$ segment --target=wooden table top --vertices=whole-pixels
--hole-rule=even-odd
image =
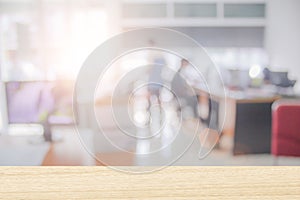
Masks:
[[[209,96],[211,98],[217,101],[221,101],[225,98],[228,99],[233,100],[237,103],[264,103],[273,102],[280,99],[285,98],[284,96],[277,94],[272,94],[264,91],[260,89],[250,89],[243,91],[229,91],[229,89],[225,95],[225,93],[215,94],[211,94],[207,91],[200,88],[194,88],[198,94],[205,94]],[[293,97],[296,98],[296,96]]]
[[[144,174],[130,174],[113,170],[103,166],[96,167],[0,167],[0,180],[2,187],[0,187],[0,199],[108,199],[112,198],[117,199],[126,199],[130,198],[137,199],[203,199],[207,200],[212,199],[272,199],[300,199],[300,167],[168,167],[160,171]]]

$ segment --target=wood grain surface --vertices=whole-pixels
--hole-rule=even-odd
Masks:
[[[102,166],[96,167],[0,167],[0,199],[111,199],[129,199],[127,198],[139,199],[231,199],[300,199],[300,167],[168,167],[159,171],[146,174],[131,174],[115,171],[109,168]]]

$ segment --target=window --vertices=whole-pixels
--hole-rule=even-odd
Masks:
[[[106,13],[103,5],[90,5],[86,2],[81,1],[75,2],[63,1],[59,2],[55,1],[26,1],[20,5],[11,3],[8,1],[0,2],[1,6],[0,23],[0,41],[1,45],[0,50],[1,65],[2,71],[1,78],[6,81],[11,80],[42,80],[65,79],[74,79],[84,61],[91,51],[103,41],[107,35]]]
[[[193,3],[186,4],[180,3],[176,3],[175,6],[175,17],[216,17],[217,15],[217,8],[216,4],[203,4]]]
[[[224,16],[228,18],[261,18],[265,17],[265,4],[235,4],[229,3],[224,5]]]
[[[123,7],[122,11],[124,19],[125,18],[159,18],[166,17],[166,4],[159,3],[153,4],[148,4],[142,3],[144,4],[134,3],[126,3],[122,5],[124,6]]]

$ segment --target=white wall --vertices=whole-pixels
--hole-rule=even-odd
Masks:
[[[284,69],[289,70],[290,78],[294,78],[298,80],[298,82],[295,88],[298,93],[300,93],[300,0],[269,0],[267,8],[267,16],[266,39],[266,48],[269,54],[271,68],[279,70]]]
[[[0,135],[2,133],[3,127],[3,119],[2,115],[3,111],[2,110],[2,106],[0,109]],[[1,101],[2,103],[2,100]]]
[[[6,102],[5,89],[3,84],[0,80],[0,134],[7,131],[6,130],[8,124],[7,120],[6,107]]]
[[[105,1],[105,7],[107,14],[107,22],[108,34],[109,38],[113,36],[122,32],[121,22],[122,18],[121,13],[121,1],[119,0],[115,0],[111,1]]]

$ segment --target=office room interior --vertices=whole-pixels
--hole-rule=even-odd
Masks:
[[[300,0],[294,0],[22,0],[0,0],[0,165],[5,166],[146,166],[191,165],[195,166],[300,165]],[[98,56],[98,63],[104,61],[115,49],[108,47],[119,37],[125,38],[124,33],[132,38],[121,43],[130,51],[110,62],[97,81],[92,99],[86,98],[85,93],[89,84],[78,85],[78,77],[84,73],[83,66],[94,50],[104,48]],[[183,55],[159,48],[166,43]],[[199,47],[173,39],[179,36]],[[80,82],[88,84],[90,77],[84,75]],[[143,48],[131,49],[138,42]]]

